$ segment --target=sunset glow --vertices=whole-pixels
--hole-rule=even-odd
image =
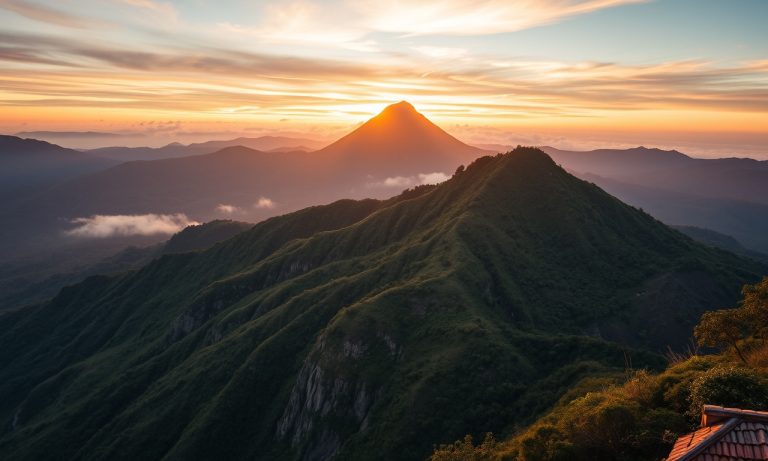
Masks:
[[[148,145],[267,133],[300,133],[330,141],[393,102],[407,99],[433,120],[468,142],[554,144],[566,137],[570,146],[583,147],[653,144],[661,147],[686,148],[693,154],[768,156],[768,33],[759,18],[768,18],[768,4],[760,1],[717,2],[713,1],[562,0],[389,2],[383,10],[380,2],[246,2],[163,2],[155,0],[63,1],[0,0],[0,131],[9,134],[40,131],[94,131],[114,134],[126,144]],[[72,144],[88,144],[87,140],[73,138]]]

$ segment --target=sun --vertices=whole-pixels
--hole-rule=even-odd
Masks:
[[[389,105],[395,103],[405,98],[395,99],[378,102],[351,102],[340,104],[335,104],[327,106],[327,110],[330,115],[350,121],[357,121],[370,118],[378,114]]]

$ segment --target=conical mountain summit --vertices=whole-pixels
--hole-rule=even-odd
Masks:
[[[344,137],[317,152],[316,155],[334,169],[350,169],[356,172],[381,176],[410,173],[452,172],[459,164],[466,164],[486,152],[481,149],[463,143],[433,123],[406,101],[386,106],[384,110]]]

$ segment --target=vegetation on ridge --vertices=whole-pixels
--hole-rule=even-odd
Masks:
[[[768,316],[768,276],[757,284],[744,286],[743,299],[737,308],[704,313],[695,330],[700,346],[721,346],[726,349],[719,355],[693,355],[685,359],[678,355],[666,370],[656,375],[645,370],[631,371],[626,378],[612,377],[585,380],[565,395],[549,413],[524,430],[502,442],[497,442],[490,433],[480,445],[473,445],[471,435],[451,445],[444,445],[436,449],[430,459],[434,461],[459,461],[506,460],[529,461],[580,460],[659,460],[666,457],[677,437],[696,428],[700,419],[702,406],[707,404],[768,411],[768,344],[765,340],[766,325],[765,320]],[[720,331],[728,331],[733,335],[723,335]]]
[[[0,454],[11,459],[339,459],[424,459],[437,441],[523,427],[550,409],[577,382],[611,376],[623,368],[628,354],[637,368],[662,369],[664,361],[658,353],[690,329],[703,311],[734,301],[739,286],[764,272],[762,265],[697,243],[563,170],[538,149],[520,148],[508,154],[481,158],[440,186],[415,189],[389,201],[342,201],[274,218],[205,251],[163,256],[137,271],[111,277],[94,277],[64,290],[50,303],[0,316]],[[654,320],[654,309],[670,310],[664,322]]]

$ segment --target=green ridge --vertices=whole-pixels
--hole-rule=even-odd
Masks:
[[[435,443],[448,442],[473,431],[502,433],[528,423],[548,410],[574,382],[622,368],[629,354],[636,366],[663,367],[663,359],[655,352],[683,344],[701,312],[734,302],[741,284],[754,281],[766,268],[754,262],[699,244],[559,168],[539,149],[519,148],[509,154],[481,158],[440,186],[419,188],[387,201],[342,201],[271,219],[205,251],[164,256],[141,269],[114,277],[94,277],[64,290],[52,302],[0,316],[0,422],[0,458],[20,459],[424,459]]]

